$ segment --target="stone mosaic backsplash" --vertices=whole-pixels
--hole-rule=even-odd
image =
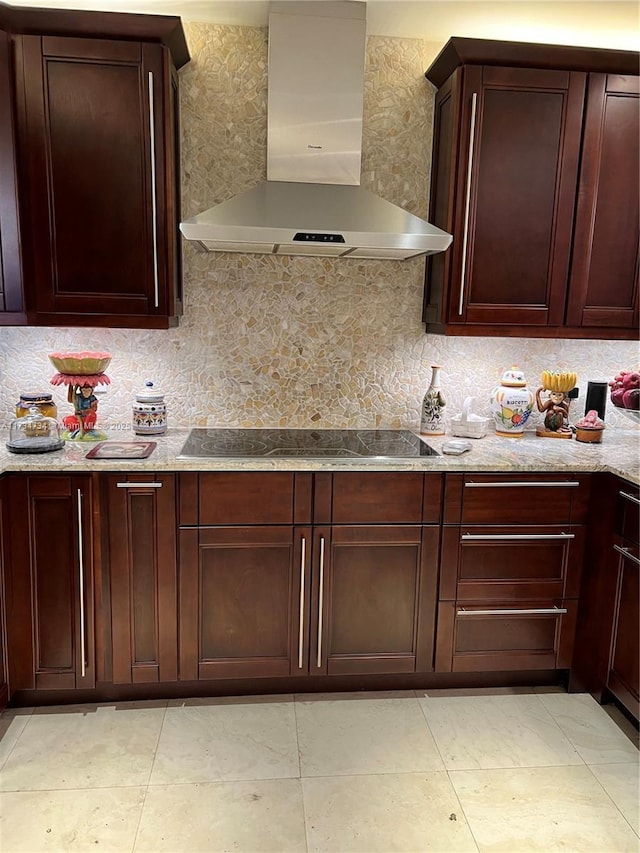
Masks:
[[[105,425],[128,429],[135,392],[150,378],[165,391],[170,426],[404,427],[416,430],[432,363],[440,364],[448,418],[460,411],[466,395],[476,396],[475,411],[489,415],[489,395],[505,369],[515,363],[524,369],[534,390],[542,370],[577,370],[582,396],[571,405],[576,417],[583,413],[587,380],[607,380],[619,369],[639,366],[638,344],[626,342],[446,337],[424,334],[421,318],[424,261],[363,261],[199,253],[185,244],[185,314],[178,329],[162,331],[43,328],[0,328],[0,420],[10,419],[20,391],[53,390],[61,415],[69,410],[62,391],[48,386],[53,371],[46,354],[58,350],[108,349],[114,357],[108,371],[113,383],[101,399],[99,416]],[[265,179],[266,167],[267,33],[265,29],[184,23],[193,61],[181,71],[181,104],[184,217],[191,216]],[[367,41],[362,185],[418,215],[426,216],[434,91],[422,75],[428,64],[428,42],[372,36]],[[607,424],[626,427],[632,423],[608,406]]]

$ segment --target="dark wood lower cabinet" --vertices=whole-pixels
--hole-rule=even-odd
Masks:
[[[440,602],[438,613],[438,638],[436,656],[436,672],[471,672],[563,669],[570,667],[575,633],[577,600],[552,602],[522,602],[515,606],[510,602],[493,602],[489,605],[464,605],[454,602]]]
[[[587,530],[586,554],[576,637],[576,646],[568,689],[577,692],[589,692],[600,702],[609,701],[613,696],[636,720],[640,719],[639,683],[639,621],[640,597],[638,580],[640,567],[640,540],[639,529],[640,507],[640,487],[608,474],[596,475]]]
[[[4,677],[9,700],[37,702],[44,689],[58,701],[74,701],[73,694],[109,698],[218,693],[273,691],[282,683],[290,690],[481,685],[536,682],[570,669],[570,689],[590,689],[600,700],[612,696],[638,716],[638,521],[639,489],[607,475],[594,479],[592,510],[585,526],[590,478],[474,476],[449,475],[444,493],[441,475],[387,474],[379,481],[373,472],[334,475],[246,473],[237,480],[230,474],[131,474],[120,475],[8,474],[0,481],[0,556],[4,569],[3,606],[6,658],[0,653],[0,705]],[[562,508],[552,523],[538,503],[543,491]],[[396,481],[400,488],[395,523],[383,523]],[[491,524],[488,506],[508,488],[515,499],[497,505]],[[274,502],[276,522],[268,523],[270,487],[283,490]],[[533,523],[526,523],[525,490],[531,497]],[[445,524],[437,523],[440,503],[444,504]],[[223,524],[226,493],[231,521]]]
[[[180,532],[180,679],[185,680],[307,675],[356,675],[386,673],[411,673],[432,670],[437,573],[438,528],[418,526],[366,526],[300,527],[276,526],[184,528]]]
[[[177,680],[177,564],[176,541],[175,475],[132,475],[107,475],[104,480],[107,520],[106,529],[108,573],[110,582],[112,677],[114,683],[171,682]]]
[[[0,477],[0,711],[6,706],[8,699],[8,689],[5,656],[4,629],[4,601],[2,579],[4,575],[4,550],[6,539],[3,522],[3,503],[5,483],[4,478]]]
[[[615,619],[612,639],[607,687],[616,698],[633,714],[636,719],[640,719],[640,658],[639,653],[640,551],[637,544],[632,546],[619,536],[613,546],[617,558],[617,587],[615,603]]]
[[[89,476],[45,475],[18,476],[8,478],[4,513],[5,529],[12,531],[5,553],[5,606],[10,690],[88,688],[95,687],[92,506],[92,480]]]
[[[372,526],[319,527],[314,532],[314,570],[317,574],[312,593],[311,648],[310,673],[316,674],[341,675],[426,672],[433,670],[433,645],[437,588],[437,561],[439,528],[435,526]]]
[[[279,676],[287,676],[307,671],[308,641],[301,633],[307,623],[310,545],[310,529],[274,525],[270,526],[240,527],[182,528],[180,535],[180,680]]]

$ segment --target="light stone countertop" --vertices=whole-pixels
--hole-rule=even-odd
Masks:
[[[575,439],[568,440],[537,438],[534,432],[526,432],[522,439],[504,438],[491,434],[481,439],[470,439],[473,449],[459,456],[443,455],[412,460],[343,461],[299,458],[295,459],[177,459],[190,430],[169,430],[165,436],[148,437],[158,445],[149,458],[141,460],[93,460],[85,458],[94,443],[67,442],[62,450],[40,454],[13,454],[6,449],[7,434],[2,436],[0,447],[0,472],[78,472],[115,471],[119,472],[236,471],[375,471],[492,472],[611,472],[640,486],[640,429],[611,429],[605,430],[601,444],[578,443]],[[440,453],[443,442],[452,436],[427,438],[427,443]],[[108,435],[111,440],[130,441],[146,438],[119,433]]]

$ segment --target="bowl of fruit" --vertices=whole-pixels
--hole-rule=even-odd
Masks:
[[[620,410],[635,422],[640,423],[640,370],[622,370],[609,382],[610,390],[610,398],[614,406]]]

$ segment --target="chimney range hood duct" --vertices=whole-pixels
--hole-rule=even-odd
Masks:
[[[298,2],[271,2],[269,18],[268,121],[267,181],[180,224],[181,232],[205,251],[384,259],[403,259],[445,251],[453,239],[449,234],[360,187],[360,174],[366,28],[366,6],[364,2],[323,0]]]

